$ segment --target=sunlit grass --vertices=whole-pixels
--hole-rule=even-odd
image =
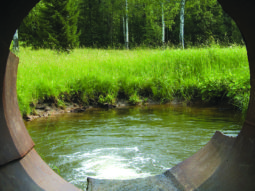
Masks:
[[[117,98],[123,98],[128,100],[136,96],[141,98],[148,98],[164,102],[176,98],[187,100],[200,99],[209,102],[227,101],[241,109],[246,111],[249,94],[249,70],[246,51],[245,47],[215,48],[195,49],[180,50],[178,49],[168,49],[164,50],[158,49],[148,50],[150,49],[123,50],[81,49],[77,49],[70,54],[59,54],[50,50],[31,50],[27,48],[21,48],[19,55],[20,59],[20,63],[18,71],[18,80],[17,85],[20,110],[24,114],[30,113],[33,109],[33,105],[44,100],[54,100],[74,101],[78,101],[83,104],[92,104],[100,101],[113,101]]]

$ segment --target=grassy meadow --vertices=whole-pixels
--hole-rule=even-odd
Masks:
[[[103,103],[113,103],[118,99],[125,99],[133,104],[150,99],[164,103],[175,98],[186,101],[199,100],[215,104],[221,102],[226,102],[231,104],[243,111],[246,111],[249,98],[249,70],[247,56],[245,47],[230,47],[226,48],[213,47],[209,48],[193,48],[184,50],[176,49],[147,49],[123,50],[81,49],[76,49],[70,54],[60,54],[50,50],[31,50],[28,48],[21,48],[19,53],[20,61],[18,72],[17,90],[20,109],[23,115],[33,112],[34,108],[37,103],[48,102],[54,103],[58,106],[64,107],[66,102],[74,102],[85,105]]]

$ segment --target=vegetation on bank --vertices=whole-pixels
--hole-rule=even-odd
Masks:
[[[84,105],[109,103],[114,104],[117,99],[124,99],[133,104],[150,99],[157,101],[166,102],[176,98],[187,101],[200,100],[209,103],[227,102],[244,111],[248,108],[250,81],[248,61],[245,47],[235,47],[221,48],[216,46],[208,48],[192,48],[184,50],[176,49],[148,49],[124,50],[80,49],[76,49],[70,54],[63,53],[59,54],[51,50],[31,50],[27,48],[21,48],[19,55],[20,61],[18,72],[17,89],[19,105],[22,113],[26,115],[34,111],[36,104],[45,102],[52,103],[60,107],[65,107],[65,103],[69,102],[73,102]]]
[[[103,0],[94,1],[90,0],[63,0],[59,1],[45,0],[41,0],[31,11],[28,16],[24,19],[19,28],[19,40],[25,45],[38,49],[43,48],[56,49],[60,51],[69,51],[73,48],[82,47],[104,48],[111,47],[124,47],[126,43],[132,48],[139,46],[154,47],[165,45],[179,45],[181,8],[184,0],[168,1],[170,0],[113,0],[109,1]],[[217,0],[208,0],[204,1],[192,0],[186,0],[184,21],[185,25],[185,47],[188,45],[198,45],[202,44],[207,45],[214,41],[225,45],[233,43],[240,44],[244,44],[241,33],[235,23],[223,10]]]

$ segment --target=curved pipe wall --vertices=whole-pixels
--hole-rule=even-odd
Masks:
[[[240,29],[246,43],[250,68],[251,80],[251,93],[248,111],[246,120],[240,133],[237,138],[230,138],[223,135],[219,132],[216,132],[212,139],[205,147],[189,158],[171,169],[160,175],[143,179],[127,180],[118,181],[116,180],[99,180],[88,178],[88,190],[197,190],[232,190],[255,190],[255,92],[255,14],[252,0],[218,0],[224,9],[235,21]],[[7,0],[0,8],[0,24],[1,28],[0,33],[0,190],[13,190],[17,191],[22,190],[79,190],[64,180],[56,174],[47,166],[34,149],[34,144],[27,131],[24,124],[17,104],[16,85],[18,58],[9,51],[9,47],[12,37],[23,18],[27,15],[29,11],[39,0]]]

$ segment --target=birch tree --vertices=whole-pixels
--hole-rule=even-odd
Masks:
[[[162,28],[162,45],[165,46],[166,38],[166,26],[165,13],[167,10],[167,16],[168,20],[167,24],[168,28],[169,31],[171,29],[173,24],[174,24],[174,17],[176,16],[177,12],[176,13],[177,7],[177,3],[179,3],[179,1],[163,0],[161,0],[161,5],[162,13],[161,11]]]
[[[125,25],[126,23],[125,30],[126,28],[125,34],[126,40],[125,38],[125,43],[126,49],[129,49],[129,30],[128,15],[128,0],[126,0],[125,5],[126,10],[126,14]]]
[[[19,51],[19,46],[18,33],[18,29],[17,29],[13,37],[13,48],[12,48],[14,52],[15,53]]]
[[[80,11],[78,30],[82,33],[79,37],[80,46],[85,47],[101,47],[103,48],[115,46],[129,48],[133,46],[165,46],[169,43],[179,45],[184,49],[184,12],[185,14],[185,42],[196,45],[203,44],[209,44],[215,42],[221,42],[238,43],[242,41],[242,37],[234,22],[224,14],[222,9],[216,0],[208,0],[204,1],[192,0],[187,1],[183,0],[65,0],[61,1],[55,0],[42,0],[37,5],[23,21],[19,29],[19,41],[22,41],[22,45],[31,46],[35,48],[46,47],[56,47],[59,41],[63,43],[67,40],[59,40],[61,36],[65,39],[64,34],[73,33],[69,30],[70,26],[74,26],[72,31],[76,32],[75,25],[71,24],[77,22],[74,20],[69,22],[70,16],[59,17],[67,6],[62,6],[63,3],[68,1],[73,13],[71,15]],[[58,32],[55,34],[48,30],[54,29],[58,25],[65,26],[66,32]],[[80,3],[76,10],[76,5],[71,5],[71,1]],[[44,21],[41,20],[42,16],[45,17]],[[41,33],[47,29],[46,34]],[[49,4],[53,6],[46,6]]]
[[[164,12],[164,2],[161,2],[162,12],[162,42],[163,48],[165,45],[165,27]]]
[[[180,17],[180,44],[182,48],[183,50],[184,48],[184,22],[185,6],[185,0],[181,0],[181,4]]]

